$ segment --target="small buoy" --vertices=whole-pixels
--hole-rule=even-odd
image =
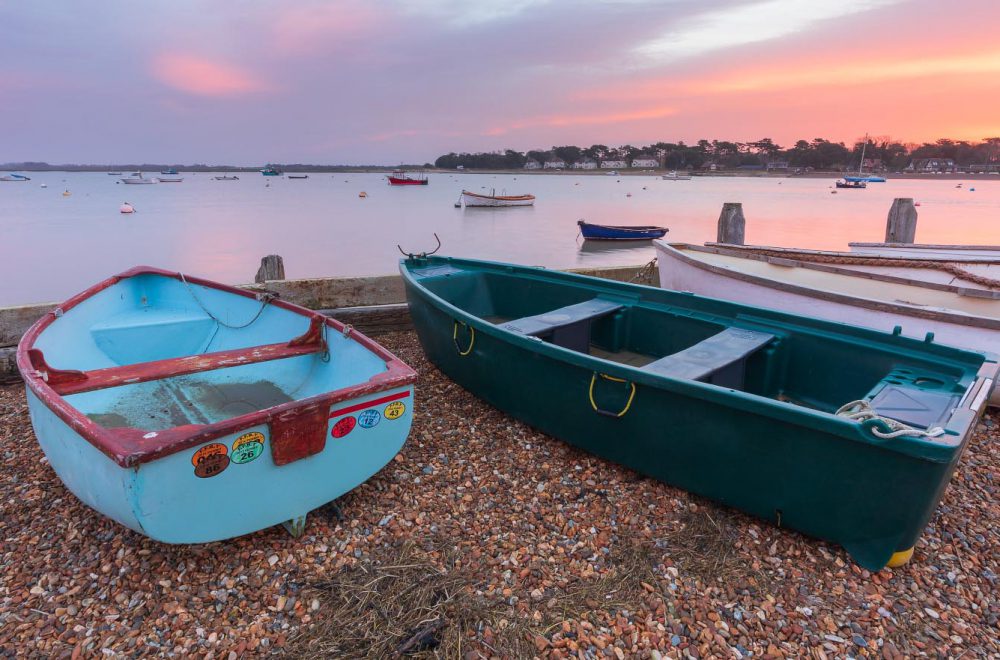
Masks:
[[[134,208],[131,204],[127,202],[123,202],[123,203],[120,207],[120,213],[125,214],[131,214],[135,212]]]
[[[976,190],[973,188],[975,187],[967,189],[971,192]]]
[[[365,198],[367,197],[367,193],[363,191],[359,193],[359,198]]]
[[[630,193],[626,193],[626,197],[632,197],[632,194]]]
[[[65,191],[61,194],[65,197],[67,197],[71,195],[71,192],[68,190],[63,190]]]
[[[40,187],[43,188],[47,188],[47,184],[43,183],[42,183]]]
[[[921,203],[920,202],[916,202],[915,201],[914,206],[921,206]]]
[[[837,194],[837,191],[835,190],[830,190],[831,194]]]

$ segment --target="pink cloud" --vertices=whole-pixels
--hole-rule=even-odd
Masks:
[[[311,4],[283,7],[280,14],[273,23],[274,48],[285,54],[301,55],[327,50],[340,44],[347,39],[361,37],[363,32],[379,24],[379,16],[369,5],[353,2],[332,4]]]
[[[594,125],[617,124],[664,118],[676,114],[676,109],[669,107],[656,107],[628,112],[616,112],[601,114],[572,115],[568,114],[537,117],[516,122],[503,126],[499,126],[488,129],[484,134],[493,136],[506,134],[511,131],[532,127],[565,127]]]
[[[216,97],[236,96],[250,93],[267,91],[270,87],[261,80],[237,67],[194,55],[172,53],[159,55],[152,63],[152,74],[163,83],[177,90],[194,95]]]

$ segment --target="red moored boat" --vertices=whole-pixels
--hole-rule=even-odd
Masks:
[[[392,174],[387,176],[390,185],[428,185],[428,180],[425,175],[421,175],[418,177],[412,177],[402,170],[396,170],[392,172]]]

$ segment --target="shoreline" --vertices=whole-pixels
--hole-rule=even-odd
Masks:
[[[413,166],[318,166],[314,168],[284,170],[284,174],[333,174],[356,173],[386,174],[398,169],[415,172],[457,175],[472,174],[542,176],[647,176],[656,178],[673,171],[696,178],[708,178],[837,179],[847,176],[857,176],[855,172],[832,171],[815,171],[804,173],[724,170],[710,172],[673,170],[664,168],[635,170],[631,169],[617,170],[615,175],[610,174],[611,170],[571,170],[477,169],[459,170]],[[939,173],[900,172],[896,173],[867,173],[884,177],[888,182],[895,179],[908,180],[975,180],[1000,181],[1000,173]],[[206,168],[199,167],[194,169],[178,168],[178,174],[259,174],[259,168],[238,168],[234,167]],[[48,168],[36,169],[23,168],[10,171],[40,173],[108,173],[108,168],[75,168],[69,169]],[[152,173],[155,168],[114,167],[113,171],[139,171]]]

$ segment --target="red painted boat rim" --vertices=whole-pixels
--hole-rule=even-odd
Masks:
[[[272,300],[270,304],[319,322],[357,342],[384,361],[387,370],[375,375],[366,382],[275,406],[207,425],[185,425],[152,432],[131,428],[106,428],[92,421],[55,391],[37,372],[28,355],[39,335],[59,317],[84,301],[126,279],[144,275],[156,275],[182,280],[181,273],[148,266],[137,266],[106,279],[73,296],[35,322],[21,338],[16,353],[17,366],[27,387],[55,414],[92,445],[124,468],[134,467],[248,428],[270,423],[272,419],[296,411],[318,410],[342,402],[412,385],[416,380],[416,372],[385,348],[368,337],[338,321],[298,305],[279,299]],[[197,277],[183,275],[183,281],[254,299],[258,293]],[[258,347],[249,347],[248,352]]]

